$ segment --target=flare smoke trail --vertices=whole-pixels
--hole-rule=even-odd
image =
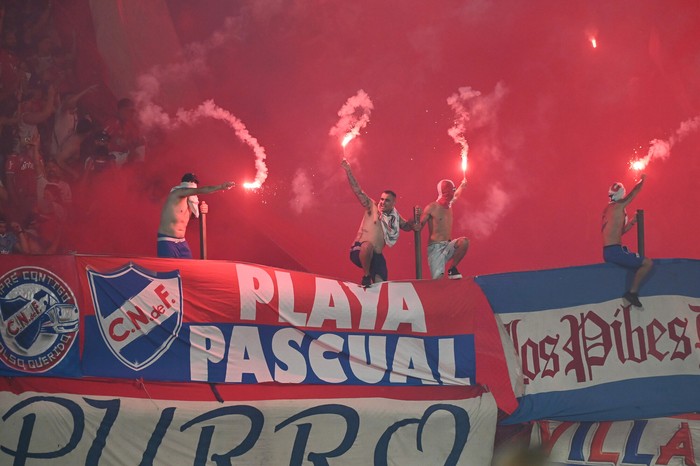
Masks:
[[[462,147],[461,155],[464,161],[468,153],[469,146],[464,135],[467,130],[473,130],[488,126],[494,135],[497,128],[497,114],[500,104],[507,92],[506,86],[499,82],[492,93],[483,95],[480,91],[475,90],[470,87],[460,87],[458,92],[448,98],[447,102],[455,113],[454,126],[449,129],[448,133],[456,143]],[[460,219],[460,228],[470,229],[476,237],[484,238],[490,236],[496,229],[500,220],[506,212],[507,207],[510,203],[510,194],[503,189],[498,181],[489,179],[486,205],[482,205],[479,209],[470,209],[469,217]],[[498,158],[501,151],[497,142],[488,143],[488,138],[482,135],[480,139],[482,148],[480,150],[484,155],[493,158]]]
[[[677,143],[683,140],[688,134],[697,130],[700,128],[700,115],[682,122],[674,134],[667,140],[654,139],[649,142],[650,146],[647,154],[643,157],[630,162],[631,167],[638,170],[644,169],[652,160],[659,159],[665,159],[670,156],[671,148]]]
[[[133,96],[139,112],[139,119],[145,131],[157,128],[168,130],[176,129],[184,124],[192,125],[205,118],[210,118],[224,122],[232,128],[239,139],[253,149],[256,158],[255,162],[256,172],[254,183],[244,183],[245,188],[258,188],[265,182],[268,172],[265,161],[266,157],[265,150],[249,132],[241,120],[228,111],[215,104],[213,100],[207,100],[194,109],[190,110],[178,109],[175,116],[171,117],[162,107],[154,102],[154,98],[160,93],[161,84],[169,80],[184,79],[196,73],[201,73],[206,71],[205,59],[208,53],[215,48],[220,46],[237,36],[237,26],[235,20],[227,18],[222,29],[214,32],[206,41],[191,44],[185,47],[183,61],[179,63],[153,67],[149,72],[139,77],[137,84],[138,89]]]
[[[248,188],[259,188],[265,182],[268,172],[265,162],[266,156],[264,148],[260,146],[256,138],[253,137],[242,122],[228,111],[218,106],[211,100],[207,100],[201,104],[197,109],[187,111],[180,109],[176,115],[176,121],[191,125],[203,118],[207,117],[226,122],[235,132],[239,139],[253,149],[256,156],[255,167],[256,165],[256,174],[254,182],[243,184]]]
[[[472,90],[471,87],[459,87],[459,92],[454,94],[447,99],[447,103],[453,110],[455,114],[454,126],[448,129],[448,134],[452,137],[454,141],[462,147],[460,154],[463,160],[467,159],[469,148],[468,143],[464,135],[470,118],[470,113],[466,106],[467,102],[472,99],[481,95],[479,91]]]
[[[337,136],[341,137],[341,143],[344,148],[352,139],[358,136],[361,130],[368,124],[370,115],[373,108],[373,104],[365,91],[360,89],[355,96],[350,97],[338,112],[340,119],[338,122],[328,133],[332,136]]]
[[[461,156],[464,157],[468,156],[469,147],[464,133],[469,129],[477,129],[494,123],[496,119],[496,114],[501,101],[505,95],[507,91],[503,83],[498,82],[492,94],[483,95],[480,91],[475,90],[468,86],[460,87],[457,92],[447,99],[447,103],[453,110],[455,114],[454,126],[448,129],[448,134],[452,137],[454,141],[462,147]]]
[[[509,196],[499,185],[495,184],[489,187],[489,191],[485,205],[481,206],[480,210],[475,211],[470,211],[468,222],[469,227],[473,232],[476,237],[485,238],[489,236],[495,231],[500,219],[504,214],[509,201]]]
[[[305,170],[300,168],[295,173],[292,183],[292,192],[293,196],[290,202],[290,206],[297,214],[301,214],[305,210],[311,207],[314,199],[312,190],[313,186],[310,178]]]

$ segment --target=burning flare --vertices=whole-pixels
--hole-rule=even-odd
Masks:
[[[479,91],[474,90],[469,87],[461,87],[458,92],[448,98],[447,102],[454,111],[455,115],[454,126],[448,129],[448,133],[453,139],[455,143],[459,144],[462,148],[460,153],[461,159],[461,166],[464,177],[466,174],[468,153],[469,151],[469,146],[464,134],[466,130],[467,124],[470,120],[470,113],[466,106],[468,101],[482,95]]]
[[[243,183],[243,187],[246,189],[247,189],[251,190],[260,188],[262,185],[262,183],[258,181],[253,181],[255,182],[247,182]]]
[[[630,168],[636,171],[640,171],[646,168],[648,162],[647,162],[642,159],[634,159],[636,160],[632,160],[629,162]]]
[[[351,131],[352,132],[347,133],[343,139],[341,143],[342,147],[345,148],[349,142],[353,139],[358,135]]]
[[[690,133],[700,128],[700,116],[697,116],[681,123],[680,127],[675,132],[668,140],[653,139],[649,142],[650,146],[646,155],[642,157],[636,158],[629,162],[630,169],[638,171],[643,170],[652,160],[659,159],[665,159],[669,157],[671,149],[674,145],[684,139]]]

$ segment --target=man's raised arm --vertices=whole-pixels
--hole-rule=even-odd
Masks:
[[[454,194],[453,201],[453,202],[458,199],[461,195],[463,190],[466,186],[467,184],[466,179],[463,179],[459,186],[457,188]]]
[[[363,191],[359,184],[352,173],[351,168],[348,161],[344,158],[341,163],[342,168],[345,170],[349,183],[353,191],[362,205],[366,209],[370,209],[371,205],[373,202]]]
[[[180,197],[188,197],[193,195],[202,194],[206,194],[218,191],[224,190],[228,190],[235,186],[235,183],[231,181],[227,181],[219,185],[215,185],[205,186],[194,188],[187,188],[185,187],[176,189],[174,192]]]
[[[640,180],[625,198],[624,198],[619,202],[625,206],[626,206],[634,199],[641,189],[643,184],[646,177],[646,175],[642,174]]]

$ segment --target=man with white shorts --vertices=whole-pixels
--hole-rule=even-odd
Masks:
[[[461,195],[463,189],[466,185],[466,179],[463,180],[457,189],[451,180],[443,179],[437,185],[438,199],[428,204],[421,215],[420,226],[428,223],[430,235],[427,249],[428,255],[428,261],[432,278],[437,279],[444,276],[446,265],[451,258],[452,264],[448,271],[448,278],[453,279],[463,278],[457,268],[457,266],[466,254],[469,246],[469,240],[465,237],[452,238],[453,212],[451,208],[452,203]]]

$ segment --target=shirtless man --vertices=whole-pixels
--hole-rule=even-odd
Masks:
[[[382,192],[378,203],[367,196],[363,191],[352,173],[351,168],[347,160],[343,159],[341,166],[346,172],[350,186],[365,210],[355,241],[350,250],[350,259],[354,264],[363,269],[363,274],[361,286],[365,288],[369,287],[374,283],[388,280],[388,272],[386,262],[382,252],[385,245],[393,246],[398,238],[399,228],[405,231],[413,230],[414,226],[401,217],[395,208],[396,194],[389,190]]]
[[[628,221],[626,207],[640,191],[646,176],[642,174],[641,179],[625,198],[625,189],[622,183],[616,182],[610,188],[609,193],[610,201],[604,210],[602,216],[603,256],[605,261],[636,270],[630,289],[622,296],[625,300],[636,307],[642,307],[638,294],[640,284],[652,268],[653,263],[649,258],[641,257],[637,254],[630,252],[622,243],[621,239],[622,235],[629,231],[637,221],[636,212],[632,219]]]
[[[420,227],[428,223],[430,236],[427,249],[428,261],[432,278],[437,279],[443,277],[447,262],[452,258],[452,265],[448,271],[448,279],[459,279],[463,276],[458,271],[457,266],[466,254],[470,243],[466,237],[459,237],[452,240],[453,212],[450,207],[454,201],[458,199],[466,185],[466,179],[463,180],[457,189],[451,180],[444,179],[437,184],[438,198],[426,206],[421,216]]]
[[[157,248],[158,257],[181,258],[192,259],[192,253],[185,239],[186,228],[192,215],[199,217],[200,207],[197,195],[210,193],[222,190],[228,190],[236,184],[229,181],[219,185],[211,186],[197,187],[198,181],[195,175],[191,173],[187,173],[182,177],[181,184],[172,188],[163,207],[158,231]],[[201,206],[201,213],[207,214],[207,204],[203,202]]]

